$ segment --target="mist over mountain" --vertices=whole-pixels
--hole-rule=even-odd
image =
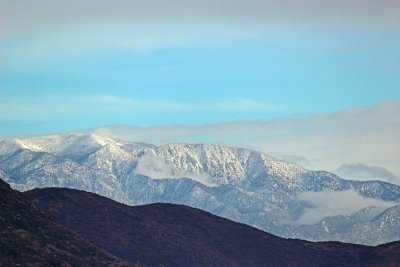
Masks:
[[[393,183],[397,184],[400,182],[400,178],[393,173],[383,167],[366,165],[361,163],[351,164],[343,164],[334,172],[343,177],[356,179],[375,180],[379,179],[387,181]]]

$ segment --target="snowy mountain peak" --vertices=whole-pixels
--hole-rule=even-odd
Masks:
[[[301,176],[306,170],[294,164],[279,160],[260,152],[245,149],[205,144],[188,144],[180,143],[163,145],[159,147],[145,144],[126,142],[107,137],[91,134],[72,134],[70,135],[57,135],[19,139],[14,139],[14,150],[21,149],[36,152],[45,152],[60,157],[68,158],[79,162],[83,159],[88,166],[99,165],[109,170],[113,169],[112,164],[118,169],[123,165],[132,164],[143,167],[143,162],[146,162],[145,172],[149,177],[159,179],[163,175],[167,178],[175,178],[186,177],[208,185],[237,184],[254,180],[262,184],[267,176],[282,181],[278,183],[287,183],[288,187],[295,188],[299,186]],[[13,145],[5,140],[0,146],[0,151],[3,155],[11,152],[10,146]],[[146,155],[152,155],[152,164],[148,164],[148,157],[141,158]]]
[[[7,142],[9,152],[13,146],[13,150],[20,149],[24,149],[29,150],[35,152],[44,152],[54,154],[60,154],[79,153],[86,150],[99,148],[108,144],[116,146],[122,146],[122,144],[116,140],[112,139],[112,138],[100,136],[92,134],[72,134],[68,135],[53,135],[20,139],[13,139],[10,141],[3,141],[3,147]]]
[[[27,149],[36,152],[41,152],[45,150],[45,148],[40,146],[41,145],[34,143],[36,142],[28,142],[30,141],[26,139],[24,140],[18,139],[14,139],[15,144],[23,149]]]

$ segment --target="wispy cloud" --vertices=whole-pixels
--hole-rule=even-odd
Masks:
[[[25,120],[29,118],[55,119],[61,116],[71,116],[82,115],[89,116],[95,114],[128,114],[136,111],[157,113],[162,112],[168,113],[181,112],[224,112],[263,111],[265,112],[283,109],[285,106],[274,103],[245,98],[229,98],[222,100],[216,100],[204,102],[200,101],[186,102],[181,102],[172,100],[146,99],[146,100],[108,95],[76,95],[72,96],[59,94],[60,95],[44,95],[33,98],[0,100],[0,110],[7,110],[7,112],[0,113],[0,120]]]
[[[84,25],[75,29],[73,22],[65,28],[52,30],[49,32],[39,32],[33,35],[18,36],[18,38],[10,37],[0,38],[0,47],[3,60],[0,65],[0,70],[27,69],[49,63],[70,60],[79,58],[85,55],[92,55],[98,53],[106,53],[110,51],[116,52],[143,53],[148,53],[156,50],[172,48],[180,48],[195,45],[207,44],[230,40],[234,40],[238,38],[253,38],[260,35],[244,29],[240,26],[233,29],[217,30],[217,26],[216,28],[193,25],[189,28],[184,24],[180,25],[172,25],[168,22],[162,23],[147,22],[132,25],[126,22],[113,22],[109,24]]]
[[[233,111],[256,110],[274,110],[284,107],[280,105],[262,102],[247,98],[239,98],[227,99],[219,101],[199,102],[183,102],[160,100],[138,100],[107,95],[101,95],[99,96],[93,96],[93,101],[98,101],[107,104],[111,104],[122,105],[132,109],[141,108],[165,111],[218,111],[222,110]]]
[[[326,190],[328,191],[314,192],[308,192],[300,193],[297,197],[298,200],[308,203],[311,207],[306,210],[294,223],[298,225],[303,224],[314,224],[326,217],[338,215],[349,215],[368,207],[382,207],[387,208],[398,204],[394,202],[390,202],[369,198],[364,197],[352,190],[338,191]]]
[[[315,0],[305,0],[301,1],[289,0],[277,1],[241,0],[166,1],[159,0],[149,1],[136,0],[132,1],[122,0],[53,1],[49,0],[25,1],[0,0],[0,8],[1,27],[0,31],[0,48],[2,52],[2,60],[0,68],[7,69],[37,66],[37,61],[43,62],[62,60],[102,51],[112,50],[117,51],[122,50],[145,52],[161,49],[252,38],[273,39],[287,31],[296,32],[310,31],[317,32],[327,28],[344,28],[398,30],[400,6],[396,1],[386,0],[377,1],[369,0],[326,1],[316,4]],[[336,51],[349,51],[345,43],[344,48],[332,49]]]

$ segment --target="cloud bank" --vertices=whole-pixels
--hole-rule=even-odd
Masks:
[[[287,160],[296,162],[310,169],[334,171],[342,164],[356,161],[373,166],[380,166],[389,170],[399,177],[400,172],[400,147],[399,143],[400,129],[400,115],[400,103],[396,102],[380,104],[370,108],[353,108],[333,113],[301,118],[293,118],[278,120],[254,121],[237,121],[225,123],[198,125],[165,125],[146,127],[124,126],[109,126],[86,131],[104,135],[109,135],[132,141],[148,142],[154,144],[162,144],[174,142],[203,143],[214,143],[225,145],[249,148],[265,152]],[[376,177],[380,179],[385,177]]]
[[[364,197],[352,190],[338,191],[326,190],[328,191],[314,192],[307,192],[301,193],[296,197],[300,201],[307,202],[311,207],[306,210],[294,223],[298,225],[305,224],[314,224],[326,217],[338,215],[349,215],[368,207],[378,207],[387,208],[398,204],[394,202],[390,202]]]
[[[360,163],[355,164],[343,164],[334,172],[337,174],[345,178],[350,179],[376,180],[378,179],[386,181],[391,183],[400,184],[400,178],[391,172],[384,168],[377,166],[370,166]]]
[[[268,0],[264,1],[256,0],[205,0],[201,1],[121,0],[52,1],[48,0],[28,1],[0,0],[0,49],[3,60],[0,67],[7,69],[37,66],[37,59],[41,62],[64,60],[100,51],[116,50],[144,52],[168,48],[181,47],[242,39],[251,39],[274,40],[288,31],[295,34],[307,32],[318,33],[328,30],[368,29],[372,31],[398,31],[400,4],[392,0],[350,0],[328,1],[306,0],[299,1],[293,0]],[[336,46],[328,49],[337,50]]]
[[[204,23],[211,20],[210,24],[245,23],[262,24],[273,23],[314,24],[316,20],[320,26],[334,24],[357,25],[386,24],[395,26],[400,20],[399,16],[400,8],[398,1],[388,0],[344,0],[328,1],[306,0],[283,0],[279,1],[273,0],[215,0],[187,1],[173,0],[169,1],[157,0],[91,0],[81,1],[77,0],[63,1],[41,0],[36,1],[22,0],[18,1],[8,0],[0,0],[0,16],[2,20],[2,28],[3,34],[10,34],[23,31],[40,31],[44,29],[65,27],[71,25],[78,27],[83,25],[102,24],[110,22],[129,22],[135,24],[146,22],[157,22],[161,24],[167,22]]]

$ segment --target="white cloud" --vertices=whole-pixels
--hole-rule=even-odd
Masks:
[[[147,101],[124,98],[107,95],[92,96],[93,101],[98,101],[107,104],[115,104],[138,109],[146,109],[166,111],[166,112],[181,111],[235,111],[256,110],[263,111],[274,110],[282,108],[280,105],[258,101],[248,98],[240,98],[226,99],[222,101],[198,102],[182,102],[163,100],[147,100]]]
[[[61,116],[82,115],[108,114],[111,112],[114,114],[127,114],[133,112],[164,112],[168,113],[179,112],[215,112],[220,111],[229,112],[252,111],[261,111],[266,112],[284,108],[276,104],[244,98],[234,98],[217,101],[201,102],[181,102],[169,100],[157,100],[159,99],[148,100],[125,98],[109,95],[89,95],[71,96],[59,94],[60,95],[37,95],[36,98],[10,100],[0,99],[0,109],[9,111],[0,113],[0,120],[25,120],[30,118],[55,119]]]
[[[125,140],[152,143],[157,145],[174,142],[203,143],[211,143],[248,148],[264,152],[286,160],[294,162],[313,170],[335,171],[337,167],[345,163],[360,162],[369,166],[379,166],[388,170],[396,177],[400,177],[400,147],[399,143],[400,129],[400,117],[394,114],[400,114],[400,102],[387,102],[369,108],[361,107],[344,110],[329,114],[324,114],[308,117],[295,117],[278,120],[250,121],[235,121],[223,123],[196,125],[164,125],[144,127],[128,126],[107,126],[100,129],[86,130],[90,132],[100,132],[105,135],[115,136]],[[185,103],[163,100],[144,101],[107,95],[91,95],[75,97],[57,95],[59,96],[39,96],[35,99],[13,101],[5,99],[0,99],[0,110],[8,110],[0,114],[0,121],[16,121],[33,120],[39,118],[43,120],[56,120],[61,117],[71,117],[84,115],[88,118],[108,114],[164,114],[178,112],[193,112],[193,114],[203,114],[207,112],[231,112],[235,114],[251,111],[261,111],[268,112],[282,107],[258,100],[246,99],[226,99],[222,101]],[[374,178],[389,181],[387,176],[381,172],[375,174]],[[365,179],[371,178],[352,175],[348,178]],[[391,178],[390,182],[400,184],[397,180]]]
[[[296,155],[298,160],[306,158],[307,162],[303,163],[307,168],[333,171],[343,163],[356,161],[373,166],[380,166],[392,171],[395,175],[400,176],[400,146],[399,142],[400,130],[400,117],[394,114],[400,114],[400,103],[395,101],[390,103],[383,103],[370,108],[353,108],[330,114],[325,114],[304,118],[292,118],[279,120],[253,121],[237,121],[226,123],[199,125],[171,125],[146,127],[124,126],[113,126],[107,127],[110,134],[127,140],[161,144],[173,142],[206,143],[215,143],[225,145],[243,147],[262,151],[279,157],[283,155],[291,155],[292,161]]]
[[[387,208],[398,204],[394,202],[390,202],[369,198],[363,197],[353,190],[339,191],[326,190],[328,191],[314,192],[304,192],[297,195],[297,200],[306,202],[312,206],[305,211],[294,224],[298,225],[305,224],[314,224],[326,217],[338,215],[349,215],[368,207],[378,207]]]
[[[195,44],[197,45],[215,43],[228,40],[233,40],[237,38],[253,38],[258,35],[239,27],[233,30],[223,30],[217,31],[218,27],[201,27],[197,25],[192,25],[190,29],[184,24],[180,25],[172,25],[168,22],[162,23],[147,22],[138,25],[125,22],[114,22],[110,24],[83,25],[77,29],[73,24],[61,29],[52,29],[48,32],[40,32],[34,35],[28,35],[20,39],[4,38],[3,43],[0,37],[0,47],[3,60],[0,65],[0,69],[28,69],[34,66],[42,66],[49,62],[75,59],[87,54],[93,54],[97,52],[107,53],[110,51],[126,51],[138,53],[148,53],[155,50],[190,46]]]
[[[353,163],[347,163],[341,165],[338,169],[333,172],[347,179],[354,179],[361,180],[359,179],[370,180],[374,180],[378,179],[386,181],[391,183],[400,184],[400,178],[388,170],[384,168],[377,166],[370,166],[360,163],[355,164]]]
[[[177,168],[171,164],[168,163],[163,159],[151,154],[146,154],[138,159],[138,163],[136,169],[136,173],[144,175],[149,177],[153,179],[169,179],[188,178],[194,180],[203,184],[207,186],[215,186],[210,180],[209,176],[206,174],[197,174],[186,172]]]
[[[131,1],[120,0],[53,1],[49,0],[27,1],[0,0],[0,50],[2,54],[1,69],[30,68],[54,61],[69,59],[98,51],[121,50],[144,52],[174,47],[182,47],[220,42],[232,42],[238,39],[250,39],[275,40],[286,33],[310,32],[315,33],[327,28],[350,28],[373,29],[398,30],[400,6],[395,1],[387,0],[376,1],[368,0],[327,1],[316,4],[315,0],[298,1],[294,0],[269,0],[265,1],[253,0],[220,0],[184,1],[174,0],[170,1],[154,0],[147,1],[135,0]]]

